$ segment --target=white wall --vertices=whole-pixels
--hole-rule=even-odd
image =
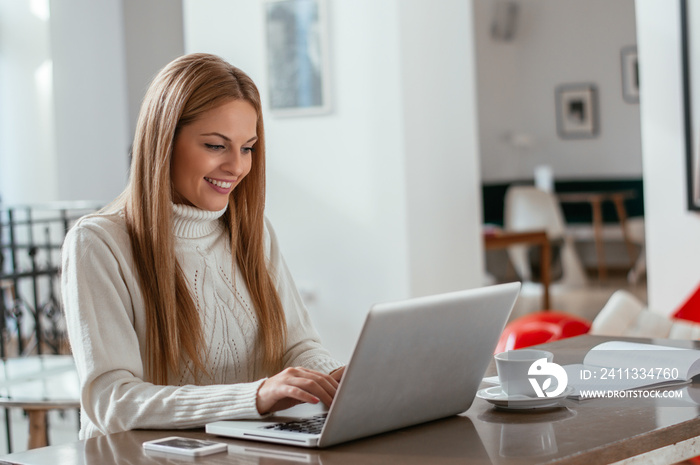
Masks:
[[[642,173],[639,105],[625,102],[622,98],[620,52],[622,48],[636,43],[634,0],[515,0],[519,7],[514,39],[507,42],[492,39],[490,33],[495,0],[474,0],[478,67],[479,111],[482,177],[485,182],[499,182],[532,178],[535,166],[542,164],[551,165],[556,177],[562,179],[599,177],[639,178]],[[555,110],[555,88],[563,83],[594,83],[598,89],[600,132],[595,139],[565,140],[557,136]],[[534,141],[530,148],[522,149],[509,144],[506,135],[516,133],[528,134]]]
[[[476,84],[471,2],[459,0],[442,0],[438,9],[434,3],[420,0],[401,0],[401,75],[403,103],[404,137],[407,178],[408,231],[410,240],[411,286],[413,294],[421,295],[476,286],[482,282],[483,259],[481,248],[481,199],[480,195],[477,117],[475,93]]]
[[[141,103],[149,84],[160,69],[172,60],[184,53],[184,45],[182,12],[182,4],[180,0],[121,0],[123,6],[125,53],[125,63],[128,109],[128,132],[130,140],[132,140]]]
[[[686,210],[685,151],[680,33],[680,14],[679,3],[665,0],[636,0],[638,41],[640,67],[642,138],[645,198],[646,231],[648,270],[648,295],[650,308],[661,313],[671,313],[684,301],[700,282],[700,214]]]
[[[370,304],[431,292],[478,286],[481,282],[481,242],[474,237],[481,217],[474,140],[463,142],[462,135],[474,133],[473,101],[469,2],[450,2],[449,8],[435,9],[434,2],[393,0],[328,1],[333,112],[325,116],[286,118],[265,115],[268,150],[268,215],[275,225],[293,275],[310,300],[310,311],[326,346],[340,359],[347,359]],[[204,51],[218,54],[248,73],[257,83],[265,100],[266,78],[262,2],[215,0],[184,0],[186,52]],[[442,31],[414,26],[415,22],[432,16]],[[463,57],[453,61],[455,51],[439,47],[446,40],[455,40]],[[418,98],[414,99],[412,93],[424,81],[431,82]],[[404,43],[411,38],[427,43],[418,50]],[[430,104],[430,114],[419,115],[421,103]],[[417,192],[426,194],[427,204],[415,199]],[[434,67],[445,70],[444,75],[435,80]],[[463,121],[441,126],[450,116]],[[416,66],[427,57],[432,65]],[[418,76],[406,76],[417,69]]]
[[[6,205],[47,203],[58,200],[80,200],[109,201],[122,191],[127,179],[128,155],[140,102],[151,78],[164,65],[183,52],[182,4],[174,0],[122,0],[106,2],[83,0],[49,0],[17,1],[0,1],[0,99],[3,103],[0,107],[0,197]]]
[[[89,0],[53,0],[51,4],[51,43],[53,60],[57,167],[55,173],[58,184],[57,200],[84,200],[109,201],[122,191],[126,181],[128,162],[128,151],[131,137],[128,133],[123,20],[121,2],[96,2]],[[26,177],[31,173],[17,172],[17,176]]]
[[[367,0],[352,2],[334,2],[328,7],[331,54],[333,113],[317,117],[277,118],[265,114],[268,168],[267,191],[267,213],[275,225],[285,256],[298,284],[311,302],[310,310],[327,347],[339,357],[347,358],[369,305],[378,300],[401,298],[408,295],[404,196],[399,125],[396,1],[376,3]],[[262,3],[218,0],[185,0],[186,52],[214,52],[242,69],[257,83],[265,101],[266,76]],[[230,28],[231,18],[247,18]]]
[[[0,200],[6,204],[22,204],[39,202],[54,199],[58,190],[54,142],[53,99],[52,91],[49,13],[48,3],[32,2],[2,1],[0,5],[0,84],[0,183]]]

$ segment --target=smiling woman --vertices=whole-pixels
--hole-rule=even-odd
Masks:
[[[195,121],[181,129],[176,135],[171,168],[175,202],[194,206],[204,210],[215,211],[227,207],[229,194],[251,170],[254,145],[257,140],[256,130],[257,114],[255,108],[245,100],[233,100],[220,106],[208,111]]]
[[[143,102],[134,139],[130,182],[123,194],[102,212],[82,218],[66,237],[63,256],[62,288],[68,329],[81,382],[81,438],[137,428],[189,428],[220,419],[252,418],[302,402],[330,404],[344,369],[321,345],[281,254],[274,231],[264,216],[265,145],[260,96],[249,76],[214,55],[194,54],[175,59],[156,76]]]

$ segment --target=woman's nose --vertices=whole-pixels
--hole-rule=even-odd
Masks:
[[[225,171],[230,173],[235,176],[239,176],[243,172],[244,168],[244,163],[243,158],[240,152],[233,151],[232,153],[228,154],[222,164],[222,169]]]

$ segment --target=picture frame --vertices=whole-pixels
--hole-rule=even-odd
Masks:
[[[555,92],[557,131],[560,138],[567,139],[583,139],[596,137],[599,130],[597,92],[596,85],[589,83],[577,83],[575,84],[564,84],[557,87]]]
[[[268,83],[268,101],[271,114],[275,116],[294,116],[317,115],[329,113],[331,109],[327,27],[327,11],[326,0],[265,0],[263,4],[265,21],[266,51],[266,63]]]
[[[700,51],[700,5],[696,2],[692,2],[685,0],[681,0],[681,41],[684,105],[686,177],[686,189],[687,209],[691,211],[700,211],[700,92],[698,88],[693,86],[693,80],[700,78],[700,57],[697,56]]]
[[[627,46],[622,49],[620,53],[621,59],[622,94],[623,96],[623,100],[628,103],[639,103],[639,74],[637,48],[636,46]]]

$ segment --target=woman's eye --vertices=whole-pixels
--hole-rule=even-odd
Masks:
[[[252,147],[242,147],[242,152],[248,154],[253,152],[254,150],[254,148]]]
[[[209,143],[205,144],[206,147],[212,150],[222,150],[225,148],[223,145],[211,144],[207,144]]]

